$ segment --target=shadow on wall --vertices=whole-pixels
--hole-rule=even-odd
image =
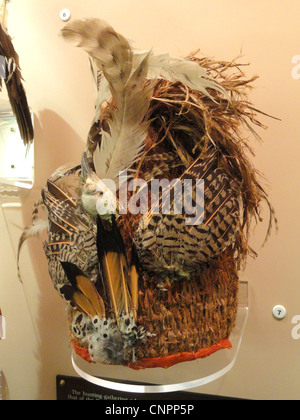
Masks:
[[[36,184],[39,184],[40,181],[46,179],[59,167],[70,162],[77,164],[81,162],[81,155],[84,150],[85,143],[71,126],[68,125],[59,115],[52,111],[45,109],[39,113],[37,121],[35,121],[35,168]]]
[[[32,275],[36,277],[38,306],[38,313],[33,315],[36,323],[35,327],[38,337],[39,348],[35,356],[39,363],[38,394],[36,399],[49,399],[49,395],[55,396],[55,375],[64,372],[70,361],[68,349],[67,322],[65,310],[65,304],[54,288],[48,273],[47,261],[43,249],[43,238],[28,241],[28,246],[31,263],[34,271]],[[58,167],[71,162],[80,163],[81,157],[85,144],[75,131],[57,114],[50,110],[46,109],[41,111],[35,120],[35,178],[34,187],[30,193],[22,199],[22,206],[24,225],[31,225],[31,215],[34,203],[40,198],[40,191],[46,183],[48,178]]]

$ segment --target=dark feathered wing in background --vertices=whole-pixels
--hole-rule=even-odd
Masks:
[[[22,78],[19,61],[19,57],[13,45],[12,40],[1,24],[0,25],[0,54],[4,59],[5,61],[2,60],[2,64],[0,84],[2,89],[3,81],[4,80],[12,110],[16,118],[21,137],[26,146],[30,145],[33,140],[34,134],[32,119],[24,87],[23,88]]]

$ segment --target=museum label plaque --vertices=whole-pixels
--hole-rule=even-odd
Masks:
[[[79,401],[94,400],[110,402],[114,401],[143,400],[212,400],[226,400],[231,398],[188,392],[178,392],[154,394],[132,394],[134,393],[116,391],[94,385],[80,378],[61,375],[58,375],[56,379],[57,395],[57,400],[70,400]],[[133,384],[133,382],[128,382],[128,384]]]

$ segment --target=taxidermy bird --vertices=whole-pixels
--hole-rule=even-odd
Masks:
[[[29,146],[33,140],[34,134],[32,119],[29,107],[25,90],[23,84],[20,65],[19,61],[19,57],[13,45],[11,37],[7,32],[4,25],[6,6],[6,0],[3,6],[3,10],[2,25],[0,22],[0,55],[2,56],[1,67],[0,89],[2,90],[3,80],[5,85],[13,113],[16,118],[21,137],[24,143],[24,145]]]
[[[101,363],[124,364],[135,362],[137,351],[149,340],[153,343],[157,334],[161,353],[163,344],[157,331],[151,330],[151,313],[156,310],[155,319],[160,319],[159,306],[151,295],[163,300],[164,304],[172,302],[172,287],[182,288],[175,295],[189,301],[185,296],[195,282],[201,283],[201,273],[214,266],[221,258],[238,265],[249,251],[247,240],[250,217],[259,214],[260,199],[267,199],[246,156],[237,127],[249,118],[256,123],[255,116],[249,113],[249,104],[233,96],[239,91],[237,79],[231,78],[234,90],[213,61],[197,60],[193,55],[188,59],[175,59],[166,54],[157,54],[152,51],[134,51],[128,41],[104,21],[97,19],[73,20],[62,29],[62,37],[88,53],[97,88],[95,112],[80,166],[60,168],[50,177],[33,214],[33,225],[25,230],[20,242],[20,248],[26,239],[47,227],[48,237],[44,246],[49,265],[49,272],[56,288],[68,304],[68,311],[74,346],[88,354],[88,360]],[[169,182],[168,196],[163,189],[152,199],[151,188],[156,180]],[[41,208],[46,209],[46,220],[40,218],[37,211]],[[162,319],[162,334],[171,332],[165,327],[168,320]],[[140,309],[147,313],[150,321],[140,317]],[[197,207],[200,197],[204,205]],[[182,203],[181,212],[177,207],[178,202]],[[182,312],[177,321],[186,317]],[[192,295],[194,299],[201,299],[200,295]],[[182,190],[178,186],[185,187],[182,201]],[[191,332],[195,338],[195,326]]]

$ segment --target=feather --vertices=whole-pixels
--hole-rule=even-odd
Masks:
[[[97,96],[95,106],[95,115],[94,117],[92,126],[100,119],[101,109],[102,105],[112,96],[111,93],[108,80],[104,77],[103,72],[103,71],[98,68],[94,60],[90,57],[89,58],[91,71],[96,86],[97,92]]]
[[[24,229],[19,241],[17,253],[17,266],[18,274],[20,281],[22,281],[20,271],[20,257],[22,248],[25,242],[30,238],[37,237],[49,228],[49,224],[48,220],[41,218],[39,214],[39,211],[41,207],[45,209],[42,198],[40,198],[34,205],[32,216],[32,224]]]
[[[124,308],[123,312],[128,315],[131,311],[131,299],[128,286],[129,286],[129,275],[127,259],[126,258],[125,253],[121,253],[120,256],[120,262],[121,282],[121,291],[125,291],[124,296]]]
[[[180,82],[189,87],[190,89],[198,91],[209,97],[215,102],[215,99],[211,96],[207,90],[208,88],[216,90],[223,94],[228,100],[229,98],[227,92],[208,74],[206,70],[197,63],[190,60],[173,58],[166,53],[154,54],[154,51],[135,51],[133,57],[133,68],[137,68],[141,61],[148,55],[148,68],[147,79],[151,80],[156,79],[164,79],[173,83]],[[97,122],[100,118],[101,108],[102,105],[112,97],[108,82],[102,75],[102,71],[98,69],[97,73],[93,67],[93,73],[96,81],[97,91],[96,110],[95,117],[93,122]]]
[[[105,307],[104,303],[95,286],[89,278],[75,265],[71,263],[61,261],[62,266],[65,272],[67,277],[71,284],[71,286],[67,285],[61,288],[61,292],[65,295],[67,299],[71,301],[71,304],[81,310],[93,319],[96,315],[101,319],[105,317]]]
[[[107,80],[112,97],[114,106],[111,117],[108,123],[110,132],[102,131],[101,147],[94,152],[94,163],[97,175],[101,179],[112,179],[118,187],[119,174],[129,169],[142,152],[149,124],[145,119],[153,92],[153,83],[145,84],[148,71],[148,54],[144,57],[135,69],[133,69],[133,53],[128,41],[122,36],[118,34],[106,23],[98,19],[89,19],[80,21],[77,20],[67,25],[62,31],[63,37],[81,47],[90,55]],[[107,87],[98,101],[102,104],[107,92]],[[96,107],[99,111],[99,103]]]
[[[94,118],[93,123],[96,123],[100,118],[102,105],[109,99],[112,97],[108,81],[105,77],[102,77],[100,82],[98,86],[99,86],[97,93],[96,105],[95,106],[95,114]]]
[[[88,222],[86,218],[77,205],[76,201],[72,198],[61,188],[56,184],[49,179],[47,182],[47,187],[42,191],[42,195],[44,203],[47,208],[49,212],[49,217],[50,221],[64,228],[68,231],[80,231],[88,230],[89,226]]]
[[[149,121],[143,121],[148,110],[153,90],[153,84],[144,86],[147,70],[147,56],[130,78],[124,90],[116,101],[113,94],[114,101],[118,104],[118,108],[114,110],[110,121],[108,121],[110,133],[104,132],[102,134],[101,146],[97,148],[94,154],[94,162],[97,175],[101,178],[113,179],[118,188],[119,174],[129,169],[142,153],[147,132],[149,125]]]
[[[130,275],[129,288],[132,299],[132,303],[134,316],[135,320],[137,318],[138,304],[138,278],[139,280],[138,272],[138,258],[136,250],[134,245],[133,244],[132,251],[131,264],[130,271]]]
[[[18,275],[21,282],[20,265],[20,257],[22,248],[24,244],[27,240],[31,238],[40,236],[43,232],[47,230],[49,225],[48,220],[39,219],[35,219],[37,220],[34,220],[32,225],[25,228],[20,238],[18,246],[17,257],[17,265]]]
[[[6,85],[8,96],[12,109],[14,115],[15,115],[22,140],[26,146],[30,145],[33,141],[34,133],[32,119],[27,100],[26,93],[23,86],[18,55],[15,50],[11,38],[0,23],[0,54],[5,60],[5,70],[6,74],[4,80]],[[0,87],[2,87],[2,81],[0,81]]]
[[[110,86],[112,91],[120,92],[123,88],[130,75],[132,68],[132,50],[127,40],[121,35],[115,32],[112,27],[102,20],[98,19],[86,19],[82,20],[76,20],[66,25],[61,32],[63,38],[84,49],[90,56],[100,70],[102,70],[105,76],[110,82]]]
[[[128,286],[129,280],[129,273],[123,240],[117,227],[114,218],[112,220],[112,225],[110,230],[106,230],[100,217],[98,217],[98,226],[97,243],[99,259],[106,288],[109,294],[112,309],[118,321],[122,313],[129,315],[132,309],[132,301]]]
[[[80,169],[80,165],[76,165],[73,163],[70,162],[64,165],[63,165],[57,169],[55,171],[51,176],[49,179],[51,180],[49,181],[56,182],[57,180],[61,180],[65,178],[69,175],[73,174]]]
[[[84,181],[89,177],[92,177],[93,175],[92,168],[91,170],[90,163],[87,157],[87,153],[85,152],[83,152],[81,161],[81,165],[82,177]]]
[[[70,197],[60,188],[54,183],[50,180],[47,181],[47,186],[49,193],[59,201],[63,201],[63,202],[67,201],[70,206],[75,208],[78,206],[77,205],[74,200]]]
[[[74,210],[72,202],[65,201],[61,201],[53,196],[46,190],[44,190],[43,193],[44,202],[48,209],[50,216],[50,220],[56,223],[63,225],[67,229],[71,229],[69,230],[76,231],[83,230],[88,228],[85,220],[80,217],[80,213],[75,211]]]
[[[193,90],[197,90],[215,101],[207,90],[208,88],[216,90],[222,93],[227,98],[228,96],[225,90],[208,74],[206,70],[197,63],[190,60],[173,58],[168,55],[167,52],[155,55],[152,51],[149,56],[148,73],[148,79],[164,79],[174,83],[179,82]],[[150,52],[145,51],[140,51],[134,53],[134,61],[135,65],[145,58]]]

